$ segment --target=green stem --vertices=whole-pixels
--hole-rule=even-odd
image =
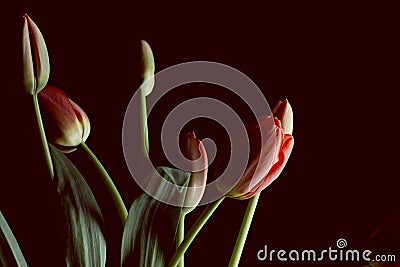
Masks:
[[[180,217],[180,221],[179,221],[177,237],[176,243],[176,247],[177,249],[182,242],[183,242],[184,238],[184,230],[185,226],[184,225],[185,219],[185,215],[183,212],[182,215]],[[181,259],[178,265],[178,267],[184,267],[184,255],[182,255]]]
[[[251,224],[256,208],[259,198],[260,194],[256,194],[256,195],[252,197],[249,201],[245,214],[236,242],[235,246],[233,250],[231,258],[228,266],[231,267],[237,267],[239,263],[241,256],[245,243]]]
[[[217,208],[225,198],[226,197],[223,197],[213,203],[208,205],[201,215],[194,224],[186,236],[183,241],[177,249],[170,262],[167,267],[176,267],[184,254],[192,242],[205,224]]]
[[[125,223],[127,219],[128,213],[125,205],[120,195],[118,190],[112,180],[112,179],[104,167],[96,156],[89,147],[85,143],[81,143],[81,146],[84,150],[89,156],[93,162],[102,179],[111,196],[114,201],[115,206],[121,219],[122,225],[125,225]]]
[[[149,149],[148,132],[147,117],[147,113],[146,98],[144,90],[141,87],[140,90],[140,100],[141,104],[140,108],[141,124],[142,138],[143,138],[142,142],[144,147],[143,146],[144,152],[146,157],[149,157]]]
[[[53,165],[49,148],[46,137],[42,119],[41,116],[38,99],[38,94],[34,94],[33,97],[34,107],[40,136],[42,145],[42,148],[47,165],[50,177],[53,179],[54,178],[54,174]]]

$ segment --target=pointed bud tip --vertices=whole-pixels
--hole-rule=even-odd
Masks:
[[[194,131],[190,131],[192,132],[188,132],[187,135],[188,138],[192,138],[196,139],[196,135],[195,135]]]
[[[150,47],[147,41],[143,40],[141,40],[141,43],[142,47],[145,46]]]
[[[274,107],[272,111],[273,114],[276,114],[277,112],[277,111],[281,105],[282,103],[282,101],[279,101]]]
[[[274,109],[274,116],[278,118],[281,122],[285,134],[289,134],[291,135],[293,131],[293,111],[291,106],[288,100],[286,98],[283,102],[281,101],[278,102]]]

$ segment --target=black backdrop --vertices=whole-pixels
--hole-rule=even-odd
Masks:
[[[185,61],[204,60],[220,62],[234,67],[246,73],[262,90],[271,105],[285,98],[290,99],[295,115],[295,149],[281,177],[262,194],[241,262],[243,266],[268,266],[267,262],[257,262],[256,254],[265,244],[274,249],[305,249],[335,247],[336,239],[345,238],[351,248],[367,248],[370,233],[390,215],[398,210],[397,129],[395,94],[396,85],[395,68],[398,64],[396,42],[397,28],[392,6],[361,3],[294,2],[266,3],[253,1],[229,2],[178,2],[64,1],[15,1],[11,3],[4,2],[1,11],[1,86],[7,89],[20,78],[20,41],[22,29],[22,16],[26,11],[38,25],[45,37],[50,54],[51,72],[50,84],[61,88],[86,111],[91,120],[92,132],[87,142],[103,162],[113,177],[128,205],[138,195],[139,190],[129,175],[122,155],[121,138],[122,119],[131,96],[138,86],[138,40],[143,39],[150,44],[155,55],[157,70]],[[4,156],[10,159],[2,167],[7,170],[1,179],[3,210],[21,231],[35,231],[36,223],[21,222],[16,208],[29,206],[33,181],[29,174],[17,175],[22,171],[13,160],[24,158],[11,151],[15,146],[16,128],[23,127],[15,118],[22,107],[7,105],[7,95],[2,92],[3,114]],[[247,202],[227,200],[190,248],[186,261],[188,266],[226,266]],[[151,150],[153,154],[159,153],[158,133],[162,117],[174,104],[173,99],[161,107],[160,116],[152,114],[150,118]],[[199,137],[218,135],[200,123],[193,128]],[[43,257],[41,241],[37,241],[38,257]],[[43,211],[41,216],[51,221],[52,215]],[[199,212],[195,212],[188,217],[191,222]],[[15,189],[23,183],[25,190]],[[291,267],[301,264],[285,263]],[[189,90],[188,96],[197,92]],[[280,265],[276,260],[272,265]]]

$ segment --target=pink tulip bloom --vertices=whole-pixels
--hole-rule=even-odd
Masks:
[[[38,95],[41,110],[44,123],[44,125],[48,140],[59,148],[64,152],[69,152],[75,150],[75,147],[84,142],[85,142],[89,135],[90,131],[90,123],[87,115],[79,106],[67,97],[63,91],[55,87],[47,85]]]
[[[274,181],[279,176],[287,162],[292,150],[294,143],[294,139],[292,135],[293,123],[293,113],[289,103],[286,99],[284,102],[279,102],[274,109],[274,117],[266,116],[258,122],[251,124],[246,127],[248,131],[250,143],[252,147],[249,157],[249,162],[243,175],[230,191],[225,196],[237,199],[247,199],[262,191]],[[256,143],[260,132],[267,133],[267,135],[262,146]]]

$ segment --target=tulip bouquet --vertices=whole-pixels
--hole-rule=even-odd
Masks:
[[[85,142],[91,130],[89,118],[82,108],[73,101],[60,89],[48,84],[50,69],[49,57],[44,39],[38,27],[28,16],[24,14],[23,39],[23,86],[27,94],[32,97],[32,111],[35,115],[40,145],[35,153],[41,158],[46,170],[47,179],[51,182],[51,194],[55,194],[63,222],[59,230],[64,244],[59,249],[67,266],[111,266],[117,262],[122,266],[184,266],[184,254],[201,229],[225,198],[229,198],[248,201],[248,206],[228,266],[238,266],[241,255],[260,194],[267,187],[279,176],[288,160],[293,147],[293,111],[288,101],[279,102],[272,111],[273,115],[268,114],[247,125],[246,130],[251,149],[245,171],[235,179],[235,184],[225,184],[221,182],[218,186],[224,194],[219,199],[208,204],[189,230],[185,231],[185,217],[194,209],[198,207],[204,195],[208,179],[215,179],[225,170],[217,168],[208,171],[207,151],[202,141],[197,138],[194,132],[187,133],[180,141],[181,151],[190,163],[188,169],[184,170],[163,166],[155,167],[146,177],[146,190],[134,199],[128,209],[111,177],[98,158]],[[141,41],[141,74],[142,84],[139,89],[139,101],[134,104],[139,106],[140,147],[132,147],[139,155],[138,159],[145,161],[150,159],[146,107],[146,98],[153,91],[155,80],[155,67],[153,53],[148,43]],[[24,249],[18,242],[18,234],[13,232],[13,226],[7,222],[7,216],[0,211],[0,266],[30,266],[30,259],[24,257]],[[92,167],[91,172],[98,186],[104,188],[112,201],[112,205],[104,207],[98,202],[99,198],[80,170],[69,157],[77,150],[85,154]],[[109,207],[119,216],[115,218],[122,230],[122,239],[116,245],[108,239],[105,229],[111,230],[103,215]],[[120,257],[117,261],[109,258],[108,247],[121,246]],[[231,147],[227,146],[222,154],[229,155]],[[168,203],[171,198],[179,205],[172,205]],[[165,181],[160,183],[159,176]]]

